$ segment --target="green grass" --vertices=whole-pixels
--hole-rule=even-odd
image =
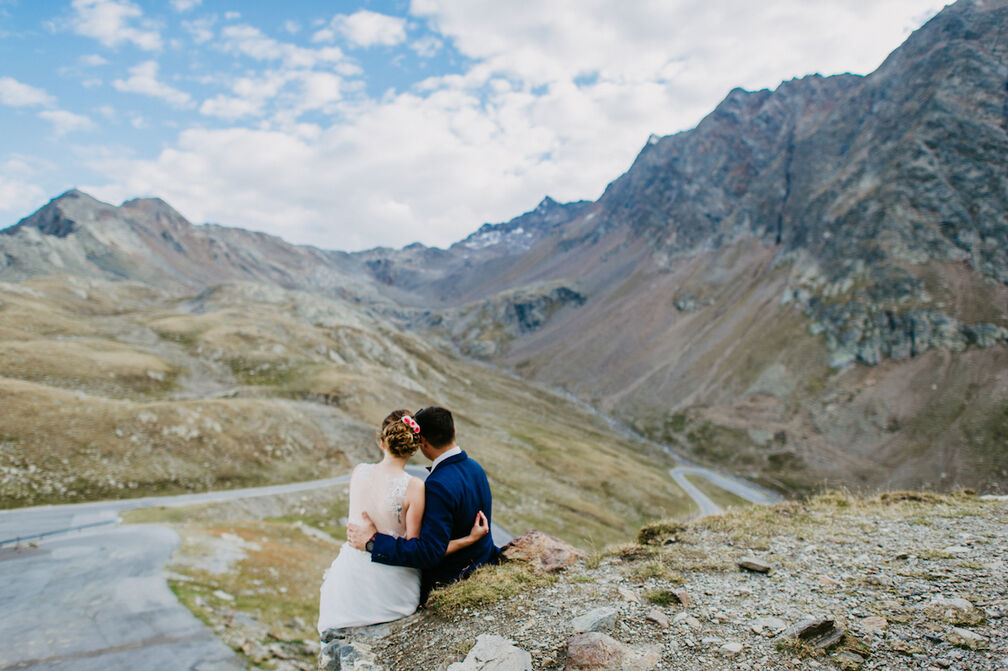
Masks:
[[[650,603],[661,606],[668,606],[678,604],[679,600],[672,591],[664,589],[656,589],[652,590],[644,591],[644,599]]]
[[[489,565],[480,568],[467,579],[433,591],[428,599],[428,608],[433,612],[445,617],[459,613],[465,609],[491,604],[535,588],[547,586],[556,581],[555,576],[539,573],[523,562],[507,562],[500,565]]]

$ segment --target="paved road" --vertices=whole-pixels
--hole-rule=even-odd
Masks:
[[[119,525],[119,514],[125,510],[154,506],[181,506],[311,490],[348,482],[348,475],[328,479],[283,485],[185,495],[3,510],[0,516],[0,670],[29,669],[36,671],[136,671],[144,668],[165,671],[231,671],[244,668],[240,660],[182,605],[169,590],[162,572],[180,539],[171,529],[152,525]],[[506,530],[493,524],[494,541],[501,545],[512,538]],[[426,476],[426,470],[409,468],[416,476]],[[38,548],[22,542],[35,538]]]
[[[707,468],[696,466],[681,466],[670,469],[670,475],[675,481],[698,505],[701,515],[715,514],[721,511],[721,507],[715,503],[686,477],[687,474],[703,477],[719,487],[753,503],[762,504],[774,503],[781,500],[780,496],[739,479],[727,476]]]
[[[0,602],[3,612],[0,622],[0,670],[24,669],[62,671],[106,671],[151,669],[207,671],[234,671],[245,668],[233,651],[215,638],[210,630],[179,604],[167,586],[161,571],[180,539],[170,528],[145,525],[91,529],[83,535],[49,540],[39,547],[0,548]]]

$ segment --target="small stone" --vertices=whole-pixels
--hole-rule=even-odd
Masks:
[[[766,574],[770,572],[771,566],[767,563],[754,557],[745,557],[738,561],[739,568],[752,572]]]
[[[742,651],[743,647],[742,643],[736,642],[725,642],[720,648],[720,652],[726,656],[733,656],[737,654]]]
[[[757,619],[751,626],[753,633],[769,636],[775,636],[785,629],[787,625],[783,620],[775,617],[766,617]]]
[[[693,616],[687,613],[680,613],[674,617],[674,621],[689,627],[691,629],[696,630],[700,630],[703,626],[700,620]]]
[[[835,659],[855,665],[862,665],[865,661],[864,657],[851,650],[843,650],[835,655]]]
[[[937,597],[932,600],[931,605],[939,607],[949,607],[965,611],[969,611],[973,609],[973,604],[964,598],[958,597],[949,598]]]
[[[235,597],[228,593],[218,589],[213,592],[214,596],[222,600],[229,601],[234,601]]]
[[[724,644],[724,640],[719,637],[715,636],[707,636],[701,639],[701,643],[706,646],[710,647],[717,646]]]
[[[628,649],[628,652],[622,663],[621,671],[653,671],[657,666],[661,658],[662,652],[662,645],[652,644],[654,645],[632,647]]]
[[[963,641],[974,642],[986,641],[985,637],[970,630],[958,627],[953,627],[950,634],[950,638],[955,642],[957,642],[953,639],[957,638]]]
[[[633,603],[640,603],[641,599],[638,593],[630,589],[621,586],[617,588],[617,592],[623,600]]]
[[[829,588],[833,588],[839,586],[840,582],[832,577],[826,576],[819,576],[818,581],[821,586]]]
[[[884,617],[878,616],[865,617],[861,622],[861,627],[866,631],[881,631],[887,628],[888,622]]]
[[[532,671],[532,658],[530,653],[517,647],[514,642],[499,636],[488,634],[484,634],[477,637],[476,644],[471,648],[463,661],[454,663],[448,666],[448,671]]]
[[[960,545],[953,545],[943,549],[943,552],[949,554],[963,554],[968,553],[972,550],[968,547]]]
[[[689,607],[693,600],[685,590],[671,590],[673,597],[684,607]]]
[[[836,627],[833,618],[817,617],[810,617],[790,627],[780,634],[785,638],[795,638],[806,642],[813,647],[825,650],[839,643],[844,635],[843,629]]]
[[[567,643],[567,669],[574,671],[600,671],[604,669],[617,669],[621,667],[622,663],[628,652],[626,646],[608,635],[597,632],[588,632],[572,637]]]
[[[594,632],[610,630],[614,627],[616,621],[617,613],[616,609],[611,607],[599,607],[577,618],[572,621],[572,628],[575,633]]]
[[[646,620],[657,624],[663,628],[667,628],[670,624],[668,617],[663,612],[656,608],[652,608],[646,615]]]
[[[947,668],[952,665],[953,661],[948,659],[942,658],[935,660],[934,664],[942,668]]]

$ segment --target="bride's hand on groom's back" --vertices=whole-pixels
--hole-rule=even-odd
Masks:
[[[475,519],[474,524],[470,532],[470,536],[475,540],[484,537],[489,531],[489,526],[488,521],[485,515],[482,511],[479,511]]]

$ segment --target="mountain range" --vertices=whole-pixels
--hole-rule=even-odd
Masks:
[[[563,389],[636,430],[697,461],[714,464],[791,494],[829,483],[858,488],[963,487],[1002,491],[1008,484],[1008,40],[1008,0],[958,0],[916,31],[871,75],[806,76],[763,91],[734,90],[692,130],[648,140],[632,165],[594,202],[559,203],[547,197],[536,208],[505,223],[487,224],[447,249],[414,245],[349,253],[292,245],[272,236],[213,225],[193,225],[158,198],[108,205],[72,189],[0,234],[0,279],[13,283],[48,274],[144,283],[180,300],[228,283],[254,283],[331,297],[398,325],[456,357],[482,359],[531,381]]]

